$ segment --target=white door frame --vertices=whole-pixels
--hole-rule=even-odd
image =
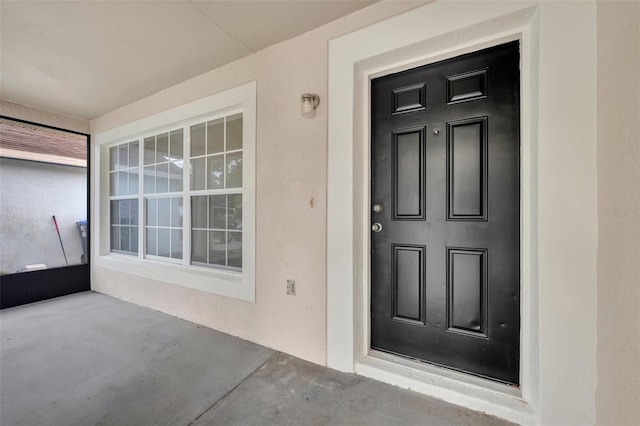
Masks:
[[[537,195],[536,132],[531,123],[537,122],[537,98],[532,94],[537,78],[537,48],[538,18],[536,5],[531,2],[510,3],[465,3],[464,8],[454,2],[440,2],[430,4],[334,40],[330,43],[329,97],[328,243],[327,274],[328,295],[327,309],[327,362],[329,367],[364,375],[525,424],[534,423],[538,389],[537,373],[538,322],[536,270],[537,266]],[[369,136],[370,82],[373,78],[517,39],[521,41],[521,335],[520,389],[514,388],[437,367],[423,366],[369,349],[369,312],[370,294],[369,236],[370,176]]]

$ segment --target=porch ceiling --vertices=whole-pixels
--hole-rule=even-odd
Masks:
[[[217,1],[213,0],[143,1],[2,1],[0,5],[0,98],[18,103],[87,119],[94,118],[168,87],[313,29],[374,3],[368,0]]]

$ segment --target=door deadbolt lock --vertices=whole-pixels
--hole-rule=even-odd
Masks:
[[[382,212],[382,206],[379,204],[375,204],[373,207],[373,211],[376,213],[378,213]]]
[[[380,223],[374,223],[372,226],[372,231],[377,233],[381,231],[383,227],[382,226]]]

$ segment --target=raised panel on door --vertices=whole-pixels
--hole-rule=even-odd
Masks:
[[[424,296],[425,274],[425,264],[424,260],[426,247],[422,246],[413,246],[393,245],[392,277],[393,287],[392,293],[393,313],[394,320],[406,321],[423,324],[424,322]]]
[[[477,337],[487,337],[487,305],[486,301],[487,291],[487,279],[486,275],[487,249],[447,248],[447,293],[448,327],[449,331],[465,333]]]
[[[486,220],[487,188],[487,117],[479,117],[447,123],[447,163],[448,167],[447,178],[448,220]]]
[[[425,204],[424,189],[425,174],[424,155],[424,146],[425,140],[424,127],[393,132],[394,136],[392,156],[393,172],[394,181],[393,186],[394,212],[393,220],[419,220],[424,219]]]

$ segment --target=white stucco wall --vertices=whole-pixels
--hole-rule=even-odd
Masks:
[[[609,424],[636,418],[637,387],[628,384],[637,354],[637,280],[638,227],[634,217],[618,218],[605,215],[604,208],[637,209],[637,160],[632,159],[638,143],[627,137],[637,115],[637,74],[624,80],[615,74],[623,49],[637,48],[636,25],[617,27],[621,17],[637,24],[638,18],[627,10],[596,8],[595,2],[533,1],[518,4],[537,7],[535,78],[530,89],[537,108],[531,124],[537,142],[532,153],[537,168],[533,172],[536,244],[534,279],[535,311],[529,319],[539,345],[531,349],[531,364],[536,383],[531,408],[535,422],[541,424]],[[132,276],[102,268],[93,268],[93,289],[165,312],[322,364],[326,363],[326,322],[327,94],[328,40],[416,6],[402,2],[380,3],[326,26],[180,84],[91,121],[92,133],[98,133],[255,79],[258,83],[257,162],[257,262],[256,303],[247,303]],[[299,116],[299,95],[305,92],[320,93],[321,103],[315,119],[307,120]],[[621,115],[616,96],[627,92],[630,115]],[[285,295],[287,277],[298,280],[298,294],[294,297]],[[463,2],[451,2],[461,18],[468,9]],[[622,324],[636,324],[635,330],[609,332]],[[496,1],[484,10],[497,10],[509,2]],[[309,208],[309,197],[315,198],[315,208]],[[620,257],[620,246],[629,250]],[[626,85],[632,79],[636,86]]]
[[[330,80],[329,161],[328,332],[329,364],[348,371],[355,358],[357,371],[412,387],[442,398],[527,423],[572,425],[593,424],[595,420],[596,352],[597,169],[596,164],[597,127],[596,122],[596,2],[547,1],[533,2],[480,2],[440,1],[332,42]],[[447,383],[448,388],[430,385],[446,381],[437,375],[427,375],[419,382],[411,380],[417,373],[384,370],[368,358],[359,363],[350,346],[362,331],[358,329],[358,313],[353,313],[353,298],[363,297],[356,289],[364,262],[351,253],[359,252],[358,210],[363,208],[355,195],[360,187],[342,183],[351,181],[357,154],[363,151],[358,144],[358,120],[367,104],[357,100],[366,90],[353,85],[358,79],[358,64],[380,61],[390,51],[398,63],[389,62],[389,69],[440,55],[512,33],[496,21],[528,7],[535,7],[535,13],[524,29],[528,55],[522,66],[527,75],[523,134],[529,142],[522,161],[530,167],[522,180],[530,185],[525,190],[527,236],[523,275],[523,336],[526,350],[524,354],[522,408],[504,401],[491,392],[481,395],[474,386]],[[344,213],[356,226],[344,225],[339,204],[357,211]],[[420,45],[427,49],[422,56],[411,49]],[[476,38],[468,39],[468,28],[475,30]],[[433,25],[421,26],[432,19]]]
[[[23,269],[25,265],[41,263],[51,267],[65,266],[65,261],[52,217],[56,216],[64,248],[70,265],[81,263],[82,248],[81,241],[76,222],[87,218],[87,168],[67,166],[4,158],[0,158],[0,270],[4,273],[13,273]]]
[[[640,305],[640,88],[640,1],[598,1],[598,228],[599,239],[598,252],[598,280],[597,423],[601,425],[636,425],[640,423]]]
[[[91,121],[92,135],[251,81],[257,80],[256,289],[256,303],[250,303],[144,279],[97,267],[93,268],[92,285],[94,290],[178,316],[294,355],[321,364],[325,364],[326,302],[325,270],[326,210],[327,43],[329,39],[409,9],[423,2],[406,2],[402,1],[377,4],[313,31],[187,81]],[[300,116],[300,95],[307,92],[320,94],[320,105],[313,120]],[[286,296],[286,282],[288,278],[297,280],[296,296]],[[309,198],[314,198],[314,208],[309,205]]]

